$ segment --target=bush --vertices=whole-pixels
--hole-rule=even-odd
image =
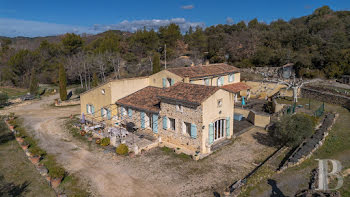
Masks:
[[[63,178],[65,174],[65,173],[64,169],[58,166],[56,166],[52,167],[50,170],[49,168],[49,173],[50,177],[54,179],[57,178]]]
[[[295,147],[299,145],[303,140],[312,135],[314,127],[313,128],[313,123],[310,118],[306,116],[303,114],[295,114],[291,116],[287,115],[282,117],[280,121],[276,123],[275,128],[269,131],[270,136],[271,136],[278,145],[283,145],[291,147]]]
[[[8,96],[6,93],[0,93],[0,105],[3,105],[7,103],[9,97]]]
[[[129,151],[128,148],[128,146],[124,144],[120,144],[116,149],[116,153],[119,155],[127,155]]]
[[[33,154],[34,156],[38,156],[40,157],[46,154],[46,152],[37,146],[33,146],[29,148],[29,152]]]
[[[84,88],[76,88],[74,91],[75,96],[76,95],[79,95],[85,92],[87,90]]]
[[[108,146],[110,143],[110,138],[106,137],[104,138],[103,138],[101,142],[101,146]]]

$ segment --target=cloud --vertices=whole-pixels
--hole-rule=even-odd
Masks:
[[[183,18],[175,18],[163,20],[156,19],[150,20],[139,20],[129,21],[125,20],[119,23],[106,25],[96,24],[90,27],[88,26],[79,26],[60,24],[26,20],[22,20],[6,18],[0,18],[0,36],[14,37],[18,36],[31,37],[44,36],[59,35],[67,33],[73,33],[80,34],[84,33],[91,34],[95,34],[103,32],[109,30],[118,30],[125,31],[134,32],[145,27],[149,30],[153,28],[156,32],[161,26],[166,26],[172,23],[178,24],[182,33],[186,32],[190,26],[195,27],[199,26],[201,27],[205,27],[205,24],[201,22],[193,22],[187,21]]]
[[[190,10],[194,8],[194,5],[185,5],[181,7],[182,9],[186,10]]]
[[[0,36],[5,36],[12,37],[19,36],[32,37],[41,36],[56,35],[63,34],[69,32],[80,34],[83,33],[98,33],[87,27],[80,26],[76,26],[59,24],[43,22],[24,20],[13,19],[5,18],[0,18]]]
[[[230,25],[234,24],[234,20],[230,17],[227,17],[226,19],[226,23]]]
[[[104,31],[112,29],[115,30],[120,30],[125,31],[134,32],[145,27],[147,30],[153,29],[157,31],[161,26],[166,26],[172,23],[179,25],[180,28],[182,32],[186,32],[189,28],[190,26],[195,27],[199,26],[204,28],[205,24],[201,22],[193,22],[187,21],[183,18],[172,18],[174,19],[161,20],[157,19],[149,20],[141,20],[129,21],[125,20],[120,23],[113,25],[94,25],[94,30],[97,31]]]

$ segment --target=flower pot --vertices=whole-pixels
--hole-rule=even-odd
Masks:
[[[88,141],[90,142],[94,139],[92,137],[88,137]]]
[[[21,145],[21,146],[23,150],[27,150],[29,145]]]
[[[20,142],[18,143],[23,143],[24,141],[25,140],[21,137],[16,137],[16,141]]]
[[[33,164],[37,165],[38,164],[40,160],[40,156],[32,156],[31,158],[30,156],[30,160]]]
[[[100,144],[101,143],[101,139],[96,139],[96,144]]]
[[[135,157],[135,153],[134,152],[130,152],[129,155],[130,159],[131,158]]]
[[[56,188],[60,185],[62,178],[54,178],[52,179],[51,180],[51,186],[54,188]]]
[[[82,131],[80,132],[81,136],[85,136],[86,132],[84,131]]]
[[[14,130],[14,126],[12,125],[10,125],[9,128],[12,132]]]
[[[51,180],[51,177],[50,176],[46,176],[45,178],[50,184]]]

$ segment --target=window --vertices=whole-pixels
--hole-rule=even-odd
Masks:
[[[181,112],[183,112],[183,106],[181,105],[176,105],[176,111]]]
[[[233,82],[234,80],[234,74],[230,74],[229,77],[229,82]]]
[[[217,83],[218,86],[222,86],[224,82],[224,77],[220,77],[216,80],[218,80]]]
[[[211,79],[208,78],[204,79],[204,85],[205,85],[209,86],[210,84],[210,80]]]
[[[92,105],[87,105],[87,113],[90,114],[92,113],[91,106]]]
[[[101,91],[102,95],[105,95],[105,89],[102,89]]]
[[[222,99],[219,99],[217,102],[217,107],[221,107],[222,105]]]
[[[187,135],[191,136],[191,124],[186,122],[183,122],[182,126],[183,134],[187,134]]]
[[[171,130],[175,130],[175,119],[171,118],[169,118],[170,128]]]

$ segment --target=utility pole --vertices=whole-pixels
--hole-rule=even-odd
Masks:
[[[165,69],[167,69],[166,56],[166,43],[165,46]]]

